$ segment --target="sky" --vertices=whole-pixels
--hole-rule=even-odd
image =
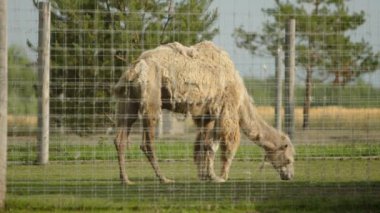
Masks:
[[[218,24],[221,33],[215,37],[214,42],[226,49],[231,56],[236,65],[237,69],[244,75],[264,78],[274,75],[274,59],[270,57],[251,56],[247,51],[240,49],[235,45],[234,40],[231,35],[236,27],[243,26],[245,30],[256,31],[260,31],[263,23],[268,19],[261,10],[264,8],[270,8],[274,6],[274,1],[268,0],[237,0],[233,1],[229,0],[214,0],[213,7],[218,8],[220,15]],[[359,41],[363,39],[371,44],[375,51],[380,51],[380,0],[350,0],[347,5],[350,11],[354,11],[358,12],[362,10],[365,12],[366,16],[365,15],[366,22],[352,34],[351,32],[351,38],[354,40]],[[380,88],[380,71],[376,71],[375,73],[368,74],[362,77],[364,80]],[[303,81],[302,76],[298,78],[298,82]]]
[[[265,78],[274,75],[274,59],[270,57],[265,57],[253,56],[243,49],[236,47],[232,34],[235,28],[241,26],[248,30],[260,30],[263,22],[269,18],[262,13],[262,8],[271,8],[274,4],[272,0],[215,0],[211,6],[218,9],[220,15],[216,25],[220,29],[220,33],[213,40],[216,44],[224,49],[229,53],[237,68],[243,76],[251,76],[259,78]],[[33,44],[37,44],[38,22],[38,13],[31,0],[8,0],[8,25],[9,33],[8,37],[9,45],[16,44],[27,49],[26,40],[30,40]],[[359,40],[363,39],[369,42],[375,51],[380,51],[380,0],[349,0],[348,7],[350,11],[358,11],[363,10],[366,14],[366,23],[351,35],[353,39]],[[380,71],[364,76],[366,81],[380,87]],[[32,60],[36,60],[36,55],[32,51],[28,51],[28,55]]]

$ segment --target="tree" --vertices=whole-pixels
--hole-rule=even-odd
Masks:
[[[217,10],[208,10],[212,0],[92,0],[83,0],[79,1],[65,0],[52,0],[51,62],[52,66],[51,75],[51,112],[53,120],[59,126],[63,125],[71,128],[80,133],[95,131],[97,127],[109,126],[111,122],[106,115],[113,114],[112,91],[112,86],[126,68],[139,56],[142,51],[153,48],[161,44],[176,41],[189,45],[205,39],[212,39],[219,31],[213,25],[218,16]]]
[[[20,114],[25,115],[35,114],[37,109],[37,100],[35,91],[36,81],[36,72],[32,67],[32,63],[28,57],[26,53],[25,49],[15,45],[11,45],[8,50],[8,65],[9,69],[8,74],[9,89],[8,91],[9,95],[8,110],[10,114],[16,115]]]
[[[265,47],[273,56],[276,45],[284,40],[284,34],[282,33],[285,27],[285,21],[291,17],[296,18],[297,41],[296,48],[298,52],[296,62],[299,67],[305,72],[305,87],[303,128],[306,129],[309,125],[309,110],[311,106],[312,88],[313,77],[325,81],[330,81],[335,85],[343,86],[356,79],[364,73],[373,72],[379,67],[380,53],[375,53],[369,43],[364,41],[354,41],[349,34],[365,23],[365,15],[363,11],[357,12],[350,12],[346,5],[347,0],[297,0],[295,4],[288,1],[275,0],[275,7],[263,10],[262,11],[274,19],[263,24],[263,33],[246,31],[241,27],[236,29],[234,35],[238,46],[248,49],[251,53],[256,54],[259,47]]]

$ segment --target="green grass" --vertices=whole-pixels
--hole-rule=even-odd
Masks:
[[[11,137],[8,149],[9,164],[7,174],[8,184],[6,212],[67,212],[71,211],[96,212],[262,212],[375,212],[380,208],[380,145],[376,140],[342,142],[341,138],[336,141],[327,142],[330,136],[320,139],[324,143],[296,144],[297,155],[294,180],[288,182],[279,180],[279,175],[267,164],[262,171],[259,168],[262,162],[262,150],[257,146],[244,140],[232,165],[229,182],[221,184],[202,182],[197,179],[196,168],[192,160],[193,143],[189,140],[180,141],[172,138],[163,138],[158,140],[156,146],[162,172],[168,177],[176,180],[175,184],[160,184],[154,176],[153,170],[139,149],[139,136],[135,136],[128,152],[126,166],[130,179],[137,184],[125,187],[120,184],[115,150],[111,138],[95,136],[89,137],[80,137],[67,135],[59,136],[52,135],[50,147],[50,164],[45,166],[34,165],[36,145],[35,139],[28,137]],[[217,160],[216,171],[220,171],[220,164]]]
[[[11,197],[7,199],[7,211],[12,212],[227,212],[317,212],[376,212],[380,207],[380,202],[370,197],[350,198],[336,198],[333,203],[327,198],[319,197],[311,200],[303,198],[295,200],[262,201],[256,202],[237,202],[233,205],[230,203],[197,202],[190,205],[187,203],[181,202],[169,203],[166,201],[161,205],[156,203],[137,201],[130,202],[91,198],[79,198],[74,196],[56,195],[49,195],[45,196],[36,196],[27,198]]]
[[[299,144],[295,145],[298,159],[323,158],[349,158],[372,157],[380,157],[380,143],[375,142],[371,143],[359,142],[354,143],[313,144]],[[114,145],[111,140],[100,141],[92,143],[75,144],[65,143],[53,140],[50,145],[50,160],[55,161],[92,160],[113,160],[117,159]],[[192,159],[193,142],[189,141],[169,141],[171,142],[158,141],[156,145],[157,153],[160,160],[188,160]],[[35,160],[37,147],[36,142],[21,141],[14,143],[10,143],[8,147],[8,160],[29,163]],[[262,160],[262,149],[254,144],[242,144],[237,153],[235,158],[242,160]],[[139,148],[140,144],[137,142],[130,145],[130,149],[127,151],[126,158],[132,160],[141,159],[143,155]]]
[[[38,212],[91,211],[99,212],[134,211],[150,212],[154,211],[167,212],[197,212],[201,211],[226,212],[292,212],[296,211],[317,212],[333,212],[340,209],[346,212],[353,212],[375,210],[379,207],[380,179],[380,160],[300,160],[296,162],[296,178],[290,182],[280,181],[278,176],[270,166],[266,166],[264,170],[258,170],[260,162],[235,161],[232,167],[230,181],[220,184],[197,181],[195,166],[192,162],[160,162],[163,173],[177,181],[173,184],[162,184],[158,183],[149,164],[144,158],[138,161],[128,161],[127,170],[131,180],[135,181],[135,185],[125,187],[119,184],[117,161],[75,162],[54,162],[46,166],[22,165],[8,165],[8,188],[7,211],[20,212],[31,210]]]

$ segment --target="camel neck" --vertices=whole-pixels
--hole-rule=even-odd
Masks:
[[[280,132],[271,126],[258,114],[257,110],[254,105],[253,101],[247,93],[243,103],[240,107],[240,125],[243,132],[250,140],[261,146],[265,148],[277,147],[278,144],[274,144],[280,140],[276,140],[280,137]]]

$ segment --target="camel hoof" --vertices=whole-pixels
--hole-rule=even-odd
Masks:
[[[215,176],[215,178],[214,176],[211,180],[211,182],[218,183],[222,183],[226,182],[226,180],[220,177]]]
[[[207,176],[205,175],[200,175],[198,176],[199,180],[203,181],[207,181],[211,179]]]
[[[223,181],[227,181],[228,177],[228,175],[222,175],[219,177],[225,180]]]
[[[161,178],[160,181],[160,182],[164,184],[175,183],[175,181],[164,177],[165,178]]]
[[[132,181],[128,181],[127,180],[126,185],[135,185],[136,183]]]
[[[135,185],[135,182],[128,180],[123,180],[122,183],[122,185],[128,186],[129,185]]]

